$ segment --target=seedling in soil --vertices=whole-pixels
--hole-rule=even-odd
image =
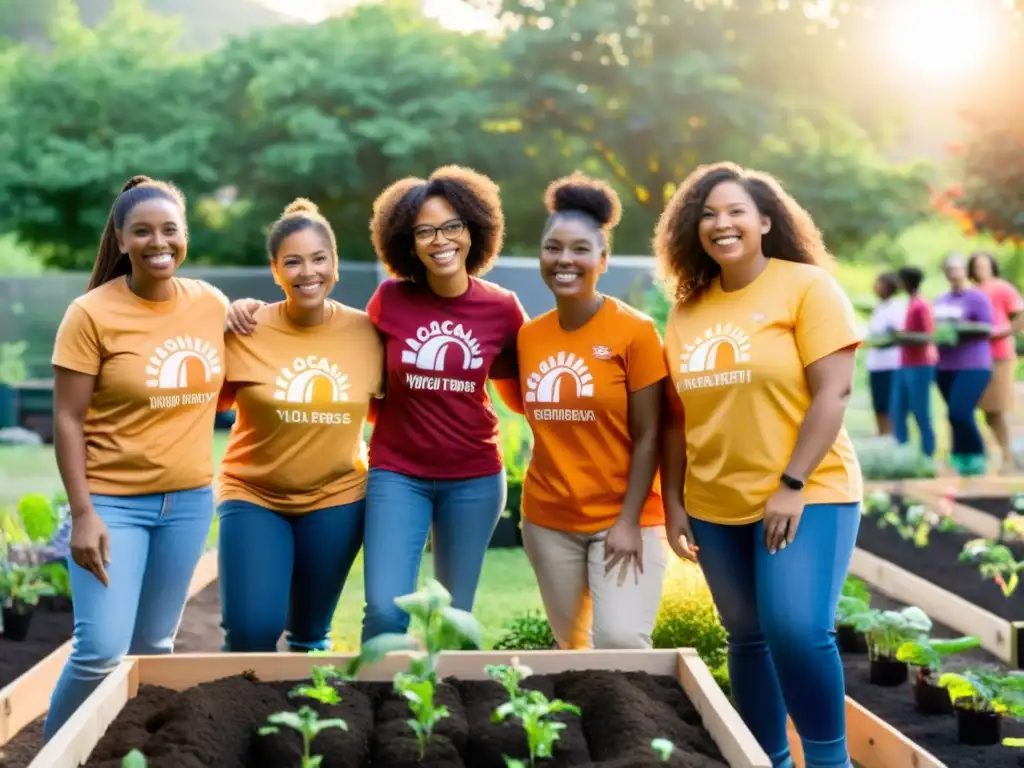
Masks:
[[[852,617],[865,614],[870,610],[871,595],[863,581],[849,575],[845,580],[836,611],[835,624],[837,632],[837,640],[840,650],[853,653],[863,653],[867,651],[866,640],[863,634],[858,632],[853,625]]]
[[[849,618],[856,630],[866,633],[869,647],[869,675],[872,683],[885,686],[898,685],[906,681],[908,672],[907,664],[897,658],[898,649],[905,643],[927,639],[932,629],[932,622],[920,608],[913,606],[897,611],[887,611],[872,609]]]
[[[986,579],[992,579],[999,586],[1005,597],[1010,597],[1018,587],[1020,570],[1024,569],[1024,561],[1017,561],[1012,551],[1006,545],[979,538],[965,542],[958,559],[962,562],[969,562],[977,565],[980,575]]]
[[[319,733],[330,728],[339,728],[347,731],[347,724],[343,719],[337,718],[320,720],[318,713],[309,706],[303,706],[296,712],[279,712],[270,715],[267,720],[272,725],[261,727],[258,732],[262,736],[279,733],[279,726],[290,728],[298,732],[302,739],[303,745],[303,754],[300,768],[319,768],[322,761],[322,756],[310,756],[311,743]]]
[[[407,701],[415,718],[408,722],[418,738],[421,761],[425,756],[426,748],[432,737],[435,726],[449,714],[447,708],[434,703],[437,680],[437,668],[441,654],[446,650],[479,649],[483,643],[480,625],[470,612],[451,607],[451,594],[437,580],[430,580],[423,588],[414,593],[396,598],[396,605],[410,615],[411,621],[419,625],[422,636],[421,641],[409,634],[388,633],[372,639],[363,645],[360,654],[346,671],[352,673],[362,665],[375,663],[391,652],[417,650],[425,651],[411,659],[409,671],[396,674],[393,686]]]
[[[312,685],[302,684],[295,687],[288,695],[295,697],[303,697],[315,700],[325,704],[335,705],[341,702],[341,698],[336,688],[330,684],[328,680],[343,680],[350,679],[341,671],[331,665],[312,666],[311,675]]]
[[[661,762],[668,762],[674,751],[674,745],[670,740],[663,738],[657,738],[652,741],[650,746],[658,755]]]
[[[143,753],[136,749],[133,749],[122,758],[121,768],[147,768],[148,762]]]
[[[950,516],[942,515],[922,504],[914,504],[907,507],[905,511],[901,511],[899,505],[893,503],[890,495],[884,492],[878,491],[871,494],[865,503],[864,512],[865,516],[874,518],[879,528],[893,527],[904,540],[912,541],[919,549],[928,546],[931,531],[950,532],[955,531],[959,528]]]
[[[517,717],[527,735],[529,754],[529,766],[534,766],[537,760],[551,757],[560,731],[566,727],[565,723],[552,720],[553,716],[567,712],[579,715],[581,710],[576,705],[557,699],[549,701],[541,692],[534,690],[522,690],[518,683],[531,673],[530,669],[520,665],[513,659],[513,665],[486,665],[485,670],[488,675],[502,684],[509,695],[509,700],[495,709],[491,716],[492,722],[501,722],[510,716]]]
[[[1018,673],[1005,674],[994,669],[976,669],[943,674],[938,681],[939,686],[947,689],[956,710],[959,742],[975,745],[997,744],[1001,739],[1001,717],[1021,718],[1024,714],[1024,674]]]
[[[938,687],[935,681],[943,672],[943,662],[947,657],[980,647],[980,638],[973,636],[965,636],[953,639],[942,639],[930,638],[908,642],[901,645],[897,652],[897,659],[916,667],[914,678],[914,695],[919,710],[925,714],[952,714],[952,704],[949,696],[945,689]]]

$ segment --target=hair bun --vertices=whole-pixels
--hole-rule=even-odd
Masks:
[[[577,172],[552,182],[545,193],[545,205],[550,214],[574,211],[589,215],[603,228],[610,228],[618,225],[621,215],[621,202],[615,190],[605,182]]]
[[[307,198],[300,197],[296,199],[287,206],[284,211],[284,215],[299,213],[318,214],[319,210],[317,205]]]
[[[122,189],[122,192],[125,192],[143,184],[153,182],[150,177],[143,175],[137,175],[130,178],[125,184]]]

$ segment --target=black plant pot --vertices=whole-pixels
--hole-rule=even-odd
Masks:
[[[19,642],[24,641],[28,633],[34,613],[34,607],[20,603],[16,603],[9,607],[5,606],[2,610],[3,626],[3,637],[8,640]]]
[[[948,715],[953,713],[953,705],[947,689],[937,686],[931,681],[930,676],[922,670],[918,670],[914,680],[913,689],[914,698],[918,711],[927,715]]]
[[[957,734],[959,743],[971,746],[988,746],[1000,743],[1002,719],[996,712],[980,712],[962,707],[956,705],[955,710],[957,725]]]
[[[907,681],[909,676],[908,664],[894,659],[883,658],[879,659],[872,659],[869,663],[869,682],[874,685],[886,687],[892,687],[901,685]]]
[[[843,625],[841,624],[836,627],[837,646],[842,653],[859,654],[867,653],[868,649],[866,636],[863,632],[859,632],[850,625]]]

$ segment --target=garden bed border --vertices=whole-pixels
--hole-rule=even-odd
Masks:
[[[353,654],[336,654],[314,657],[297,653],[257,653],[249,654],[181,654],[129,657],[101,684],[36,757],[28,768],[79,768],[130,699],[137,695],[140,685],[151,684],[182,691],[201,683],[250,672],[265,681],[308,679],[312,665],[344,665]],[[770,768],[771,763],[693,648],[663,650],[577,651],[452,651],[440,655],[438,674],[443,677],[452,675],[466,679],[484,679],[484,664],[511,664],[515,658],[538,674],[550,674],[572,670],[639,671],[675,677],[702,718],[705,727],[732,768]],[[390,681],[397,672],[408,668],[410,653],[396,652],[362,671],[360,680]]]
[[[969,479],[959,481],[947,478],[938,479],[873,482],[865,485],[865,495],[874,491],[881,491],[924,504],[948,514],[958,525],[979,536],[987,538],[999,538],[1001,531],[1001,520],[985,512],[957,502],[953,493],[962,493],[956,482],[967,482]],[[983,493],[972,493],[972,495],[986,495]]]
[[[855,548],[848,573],[861,579],[870,587],[893,599],[905,604],[918,606],[932,619],[967,635],[974,635],[980,639],[982,647],[1013,668],[1024,668],[1021,650],[1021,636],[1024,629],[1024,621],[1008,621],[931,582],[886,560],[859,548]]]
[[[68,640],[31,668],[0,690],[0,750],[26,726],[48,712],[50,698],[59,676],[70,653],[72,642]],[[218,578],[218,550],[214,548],[204,553],[195,569],[188,593],[188,598],[192,599]]]

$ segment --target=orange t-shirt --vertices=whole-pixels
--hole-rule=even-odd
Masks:
[[[173,277],[174,295],[169,301],[153,302],[137,297],[120,277],[77,298],[67,309],[56,335],[52,365],[97,377],[93,397],[85,419],[86,473],[91,494],[130,496],[187,490],[209,485],[213,475],[212,440],[218,393],[223,381],[224,328],[228,303],[222,292],[202,281]]]
[[[552,310],[526,323],[519,332],[517,343],[520,378],[526,416],[534,435],[534,450],[524,479],[522,513],[528,522],[544,527],[577,533],[594,533],[611,527],[619,517],[627,490],[633,445],[628,420],[628,395],[666,379],[667,371],[659,336],[652,319],[614,298],[608,297],[589,323],[573,332],[562,330],[556,312]],[[657,474],[641,515],[641,526],[661,525],[665,520]]]
[[[367,465],[363,430],[371,399],[382,395],[383,345],[366,313],[328,300],[324,322],[316,327],[297,326],[287,319],[284,302],[261,307],[256,314],[258,325],[250,337],[227,334],[227,393],[233,393],[238,415],[220,468],[218,500],[243,500],[283,513],[302,513],[357,501],[365,496]]]

